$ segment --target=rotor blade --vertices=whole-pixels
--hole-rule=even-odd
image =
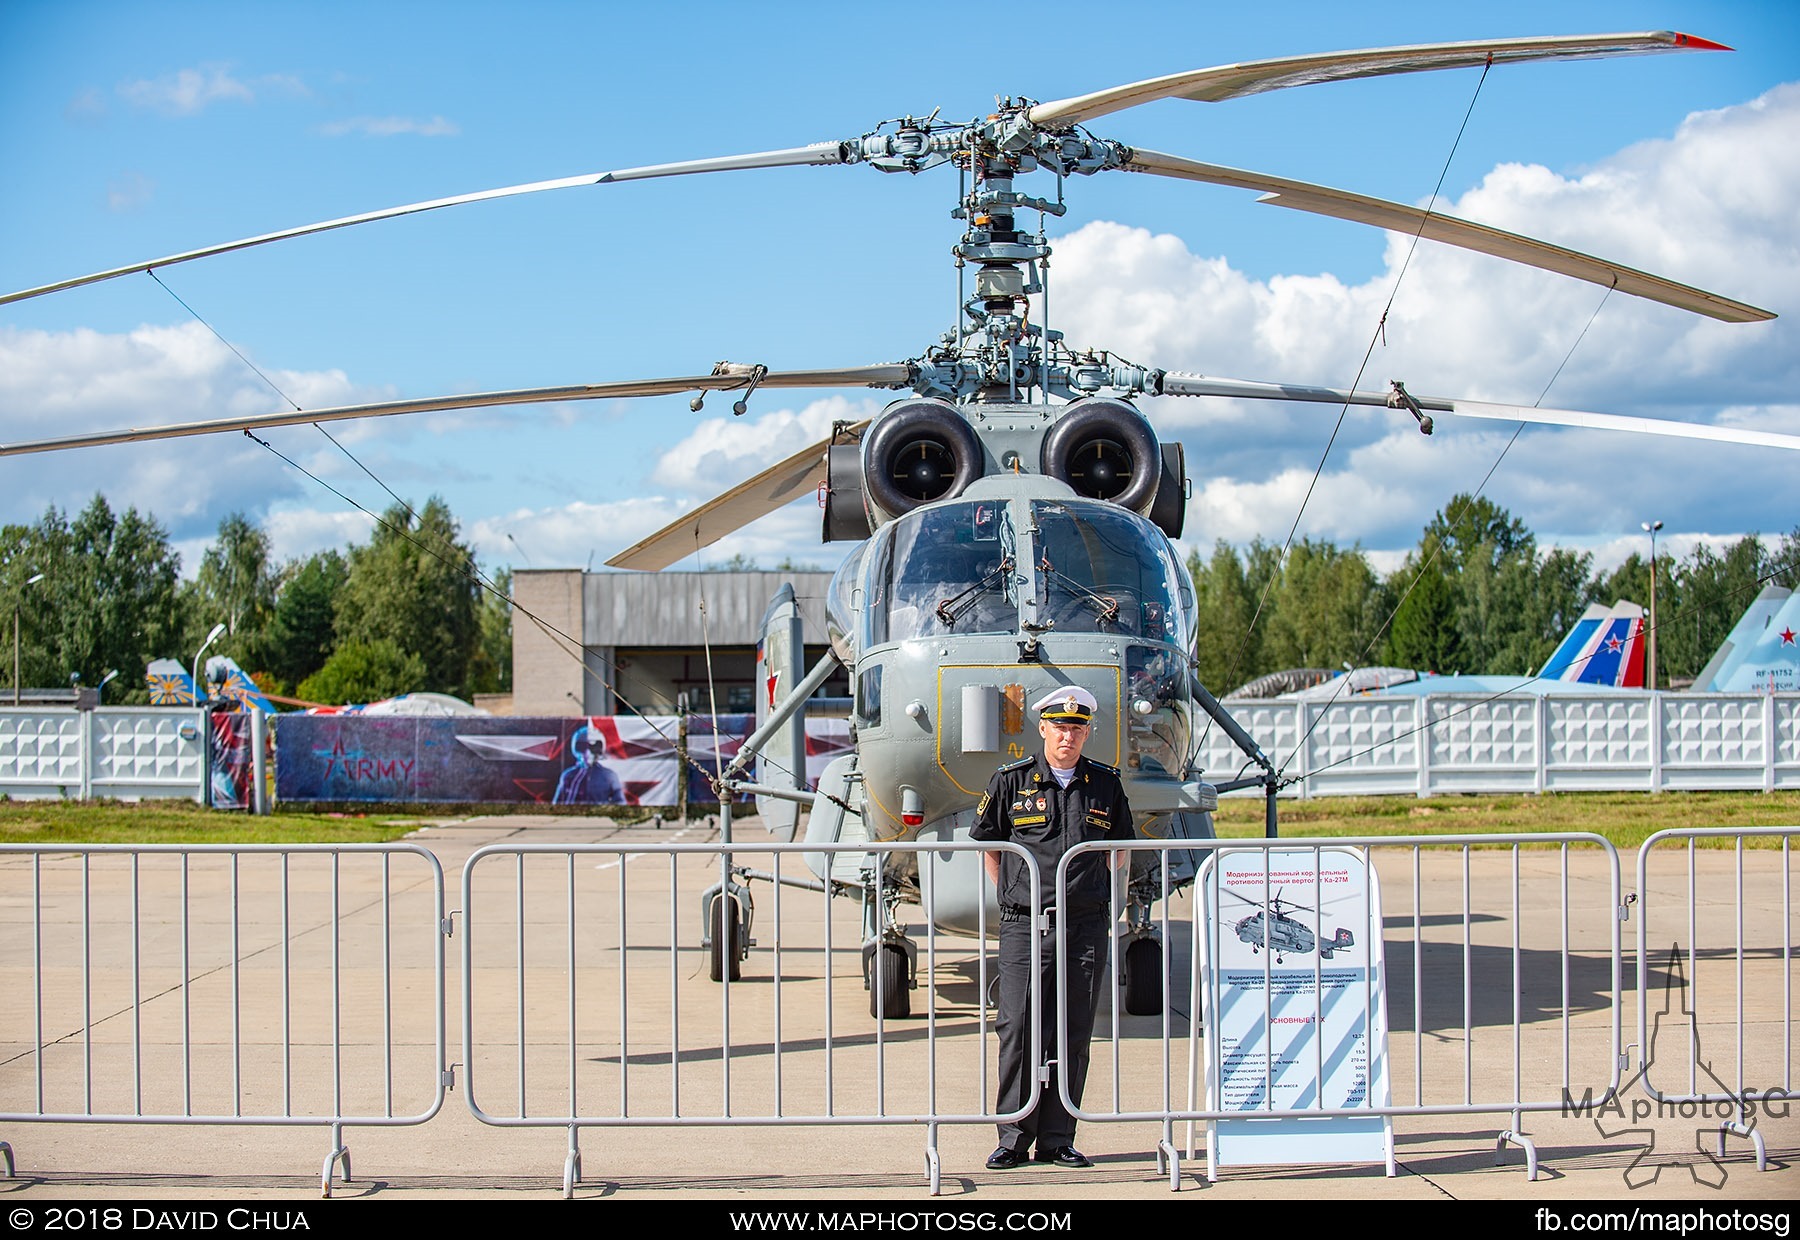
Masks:
[[[458,205],[558,189],[700,173],[800,165],[827,165],[844,163],[840,143],[822,142],[804,147],[624,169],[530,183],[414,203],[273,232],[120,267],[0,296],[0,305],[197,259],[339,228]]]
[[[1624,415],[1538,408],[1463,400],[1456,402],[1449,412],[1456,416],[1611,430],[1800,450],[1800,435],[1796,435]]]
[[[807,494],[827,481],[828,449],[840,443],[854,443],[869,423],[865,421],[835,427],[831,436],[809,446],[686,514],[606,562],[610,567],[657,571]]]
[[[1124,170],[1267,192],[1259,201],[1379,227],[1448,244],[1557,273],[1728,322],[1766,321],[1778,317],[1772,312],[1606,260],[1535,239],[1453,217],[1371,197],[1268,174],[1195,161],[1159,152],[1133,150]]]
[[[1800,450],[1800,435],[1716,426],[1709,424],[1580,411],[1546,409],[1499,403],[1431,397],[1412,397],[1421,409],[1458,416],[1631,432],[1795,450]],[[1159,392],[1164,395],[1232,397],[1388,407],[1400,407],[1391,393],[1280,384],[1170,373],[1165,375]]]
[[[1558,58],[1592,58],[1676,51],[1733,49],[1696,36],[1666,31],[1637,33],[1541,37],[1427,44],[1315,54],[1225,65],[1144,80],[1080,96],[1033,105],[1027,115],[1034,124],[1065,127],[1171,96],[1202,102],[1217,102],[1284,88],[1396,74]]]
[[[88,434],[0,445],[0,456],[4,456],[311,423],[496,406],[663,395],[696,390],[731,390],[752,387],[787,388],[904,387],[910,382],[912,367],[906,363],[834,370],[766,372],[751,385],[753,367],[721,363],[711,375],[653,379],[586,385],[511,390],[276,413]]]

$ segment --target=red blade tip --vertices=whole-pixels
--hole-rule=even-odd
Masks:
[[[1674,37],[1674,43],[1679,47],[1701,50],[1719,50],[1730,51],[1735,50],[1730,46],[1690,34],[1675,32]]]

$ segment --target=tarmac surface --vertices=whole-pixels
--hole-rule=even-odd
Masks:
[[[0,855],[0,927],[12,947],[0,965],[0,1135],[15,1164],[0,1191],[9,1203],[317,1200],[329,1165],[333,1200],[518,1202],[561,1199],[570,1113],[616,1121],[582,1129],[576,1199],[826,1206],[967,1210],[1004,1202],[1165,1201],[1316,1203],[1321,1201],[1702,1202],[1712,1208],[1782,1204],[1800,1195],[1800,1119],[1782,1100],[1758,1111],[1769,1169],[1757,1171],[1749,1141],[1733,1137],[1721,1157],[1697,1108],[1655,1110],[1630,1079],[1618,1114],[1521,1116],[1537,1154],[1535,1181],[1520,1147],[1497,1142],[1509,1114],[1406,1114],[1395,1119],[1395,1175],[1376,1165],[1229,1166],[1207,1181],[1204,1125],[1174,1124],[1179,1194],[1159,1161],[1157,1121],[1083,1122],[1077,1142],[1096,1166],[987,1172],[991,1122],[938,1124],[939,1196],[929,1196],[926,1124],[804,1121],[920,1111],[981,1116],[992,1094],[993,1049],[978,997],[992,974],[969,939],[927,935],[910,905],[923,971],[912,1018],[875,1027],[858,970],[856,902],[754,882],[756,944],[730,988],[712,981],[699,939],[700,890],[718,877],[717,860],[570,849],[716,842],[715,822],[618,825],[602,817],[505,816],[423,822],[403,855],[345,858],[326,882],[296,861],[279,880],[253,856],[228,869],[198,862],[179,868]],[[1382,860],[1396,1103],[1484,1097],[1556,1096],[1564,1064],[1604,1085],[1615,1008],[1625,1044],[1637,1041],[1635,927],[1624,928],[1624,996],[1610,1002],[1606,868],[1539,851],[1427,854],[1418,875]],[[1673,1093],[1688,1062],[1764,1090],[1792,1081],[1793,960],[1783,852],[1750,853],[1745,880],[1728,852],[1656,870],[1633,915],[1655,915],[1652,943],[1701,942],[1690,978],[1703,1046],[1657,1082]],[[1171,1049],[1165,1055],[1162,1018],[1100,1014],[1087,1107],[1128,1113],[1187,1090],[1187,945],[1178,923],[1170,933]],[[284,1113],[382,1117],[341,1130],[351,1169],[327,1163],[336,1145],[329,1122],[45,1122],[30,1115],[271,1115]],[[755,856],[760,824],[740,817],[733,832],[738,863],[806,875],[795,854]],[[1413,1015],[1407,987],[1468,959],[1472,986],[1450,985]],[[437,1013],[454,1084],[435,1103]],[[430,856],[441,870],[448,938],[429,933],[439,919]],[[1717,957],[1747,926],[1745,971]],[[475,989],[466,1006],[476,1062],[464,1063],[464,967]],[[1594,887],[1572,923],[1556,892]],[[380,928],[379,968],[357,929]],[[1514,988],[1510,971],[1521,958],[1536,972]],[[1634,857],[1624,857],[1623,888],[1635,892]],[[1427,942],[1411,945],[1415,902]],[[1557,943],[1572,943],[1566,977]],[[1555,1015],[1573,993],[1576,1016]]]

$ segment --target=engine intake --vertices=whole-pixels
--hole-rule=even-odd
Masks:
[[[890,515],[898,516],[924,504],[956,496],[981,476],[984,456],[979,439],[967,420],[948,402],[924,398],[892,408],[878,418],[864,442],[864,490],[873,503]]]
[[[1163,461],[1156,436],[1143,416],[1129,404],[1104,397],[1075,401],[1062,413],[1043,441],[1040,462],[1041,472],[1064,482],[1085,498],[1107,500],[1143,514],[1156,496],[1163,477]]]

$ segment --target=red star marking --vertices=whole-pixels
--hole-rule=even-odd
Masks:
[[[1609,650],[1615,652],[1621,649],[1623,643],[1618,637],[1608,638],[1607,645]]]
[[[1796,632],[1790,627],[1781,633],[1782,645],[1794,645],[1796,638]]]

